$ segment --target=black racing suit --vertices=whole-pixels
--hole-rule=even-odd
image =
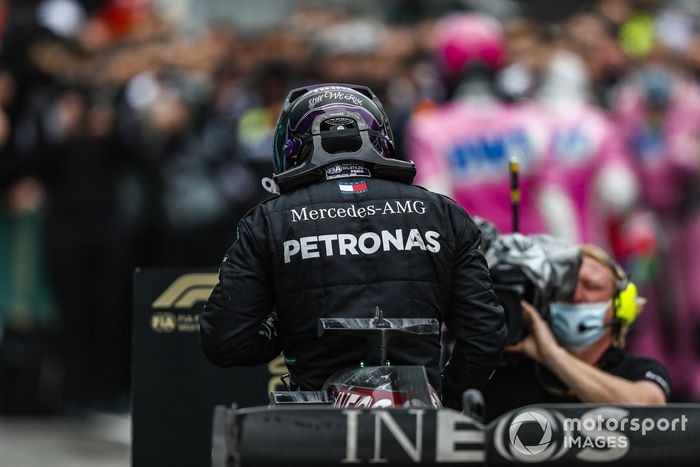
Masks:
[[[483,386],[491,375],[502,353],[506,331],[503,311],[494,293],[485,260],[480,248],[481,233],[464,210],[447,197],[407,184],[367,176],[324,180],[268,200],[251,211],[239,224],[237,238],[220,265],[219,279],[200,317],[201,341],[206,357],[219,366],[246,366],[266,363],[283,351],[293,381],[303,390],[319,390],[327,378],[339,369],[355,366],[366,357],[367,344],[348,337],[316,337],[319,317],[371,318],[379,305],[387,318],[435,318],[445,323],[456,339],[451,360],[444,371],[443,400],[446,406],[459,408],[464,389]],[[440,390],[440,336],[397,335],[391,342],[388,357],[393,365],[425,365],[431,384]],[[274,331],[270,317],[273,310],[279,318]]]

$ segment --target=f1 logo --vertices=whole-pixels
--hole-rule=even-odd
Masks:
[[[179,276],[152,304],[152,308],[192,308],[196,302],[207,300],[218,281],[218,275],[215,273],[192,273]]]

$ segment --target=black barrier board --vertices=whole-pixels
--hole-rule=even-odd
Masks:
[[[266,366],[250,368],[220,369],[208,362],[199,347],[198,315],[217,280],[216,270],[144,268],[136,270],[134,276],[132,386],[132,467],[166,466],[201,467],[210,465],[212,413],[215,405],[229,405],[234,402],[241,407],[267,404],[269,391],[286,370],[280,357]]]

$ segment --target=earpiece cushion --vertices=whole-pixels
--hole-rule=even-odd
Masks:
[[[616,318],[621,321],[623,325],[630,325],[635,321],[637,316],[639,307],[637,302],[638,294],[638,290],[635,284],[630,281],[625,287],[625,288],[618,293],[615,299]]]

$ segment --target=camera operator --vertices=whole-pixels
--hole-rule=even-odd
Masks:
[[[639,312],[644,300],[637,297],[636,287],[629,282],[623,270],[601,248],[586,245],[579,248],[582,256],[575,289],[569,303],[559,302],[551,303],[549,324],[531,303],[521,302],[523,317],[529,333],[523,340],[505,348],[516,360],[497,371],[485,388],[486,418],[490,420],[510,410],[529,404],[578,402],[620,404],[664,404],[670,396],[669,378],[665,369],[658,361],[626,353],[623,349],[627,331]],[[528,358],[517,359],[518,354]]]

